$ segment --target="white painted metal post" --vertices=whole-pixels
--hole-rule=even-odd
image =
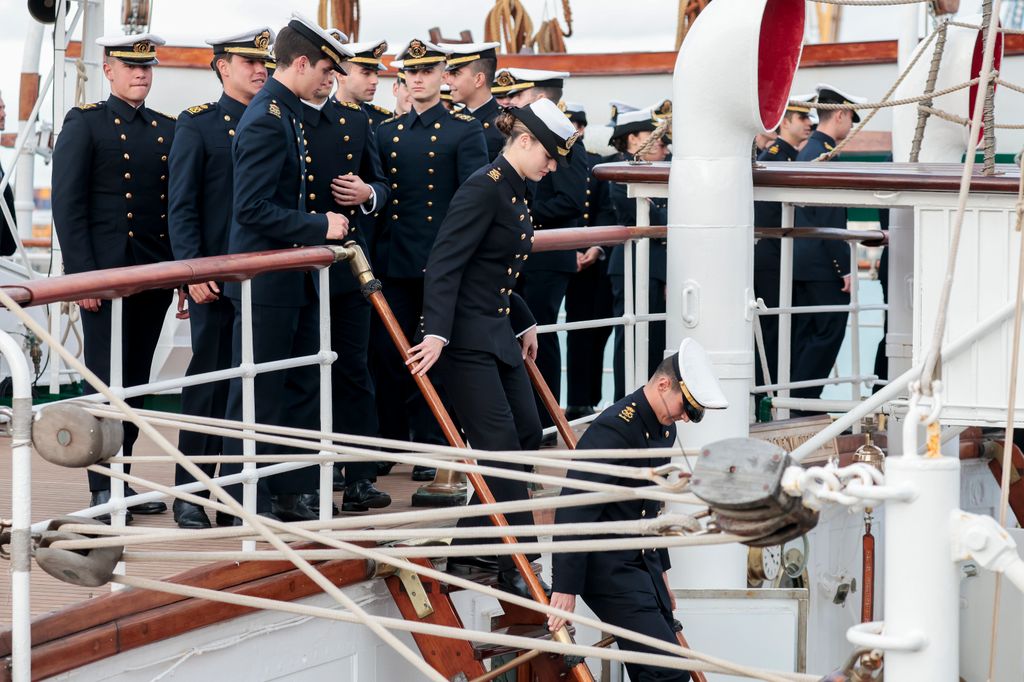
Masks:
[[[330,268],[323,268],[318,272],[319,280],[320,382],[320,429],[329,434],[333,429],[332,406],[333,402],[332,383],[332,363],[338,360],[332,349],[330,298]],[[319,493],[320,505],[319,516],[320,520],[330,520],[333,515],[333,478],[334,464],[332,460],[328,459],[320,465]],[[326,458],[330,458],[330,453],[321,450],[320,455]],[[331,443],[330,439],[322,439],[321,443],[327,446]],[[337,267],[348,267],[345,262]]]
[[[30,116],[23,118],[19,113],[26,111],[25,102],[19,102],[18,131],[28,139],[18,152],[17,167],[18,182],[14,188],[15,196],[15,209],[19,236],[23,238],[32,237],[34,199],[34,167],[37,144],[36,135],[38,118]],[[44,29],[43,25],[32,21],[24,44],[22,64],[22,79],[29,75],[38,77],[40,56]],[[41,90],[37,96],[43,96]]]
[[[54,136],[58,136],[62,127],[64,115],[67,110],[66,99],[66,57],[67,45],[66,6],[64,2],[57,2],[56,13],[56,20],[54,24],[54,62],[53,66],[54,82],[53,90]]]
[[[859,280],[858,244],[854,242],[847,242],[850,250],[850,300],[851,310],[849,315],[851,334],[851,376],[856,377],[861,376],[860,350],[860,341]],[[850,400],[859,400],[861,396],[861,382],[855,379],[850,386]],[[854,427],[854,433],[860,433],[859,424]],[[841,370],[838,376],[842,376]]]
[[[255,422],[255,379],[256,375],[253,338],[251,280],[243,280],[241,284],[241,297],[242,313],[241,366],[246,370],[241,378],[242,390],[242,421],[250,424]],[[257,509],[258,480],[256,462],[248,461],[243,464],[243,471],[246,476],[242,485],[243,493],[243,508],[250,513],[256,513]],[[243,434],[243,455],[253,457],[256,453],[256,442],[250,437],[256,435],[252,429],[244,429]],[[243,551],[255,551],[255,540],[244,540],[242,544]]]
[[[0,350],[10,369],[12,381],[12,416],[11,420],[12,450],[12,535],[10,544],[11,558],[11,608],[12,624],[11,661],[13,682],[29,682],[31,678],[31,607],[30,584],[31,556],[31,447],[32,399],[30,374],[26,358],[18,342],[5,332],[0,332]]]
[[[928,680],[954,682],[959,678],[959,569],[952,559],[951,514],[959,508],[959,460],[951,457],[927,458],[906,452],[900,457],[889,457],[886,461],[886,485],[895,487],[911,485],[917,496],[910,502],[891,500],[885,504],[885,580],[883,637],[894,638],[904,646],[890,647],[885,651],[886,678],[894,680]],[[903,428],[917,431],[920,422],[910,414]]]
[[[124,388],[123,369],[123,298],[116,298],[111,301],[110,366],[109,387],[116,392]],[[122,479],[115,477],[110,477],[110,498],[113,508],[110,515],[112,527],[125,527],[127,508],[123,505],[125,484]],[[124,473],[124,464],[116,462],[109,465],[112,471],[118,473]],[[115,574],[122,575],[126,574],[126,564],[122,560],[115,569]],[[111,583],[112,592],[124,589],[123,585]],[[119,456],[124,456],[123,446],[119,451]],[[105,305],[106,301],[100,304]]]
[[[780,385],[787,385],[791,379],[791,362],[792,314],[787,312],[779,314],[778,321],[777,375],[776,382]],[[793,291],[794,240],[789,237],[780,239],[780,262],[779,307],[786,309],[792,307]],[[789,203],[782,203],[781,228],[792,228],[794,221],[794,206]],[[778,419],[788,419],[790,412],[788,408],[779,408],[777,412]],[[777,396],[781,398],[790,398],[790,388],[779,388]]]
[[[638,318],[649,313],[650,289],[651,285],[650,272],[650,239],[645,238],[638,241],[636,247],[635,290],[635,308]],[[639,387],[648,381],[650,323],[641,319],[636,324],[635,366],[634,370],[633,387]],[[636,200],[636,227],[650,227],[650,199],[639,196]]]
[[[636,331],[634,309],[634,293],[633,242],[628,240],[623,244],[624,250],[624,273],[623,278],[624,296],[623,323],[624,345],[624,390],[627,395],[637,387],[634,383],[636,363]]]

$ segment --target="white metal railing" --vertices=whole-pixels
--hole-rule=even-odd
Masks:
[[[752,393],[778,392],[772,402],[778,409],[778,418],[788,418],[790,409],[829,411],[835,402],[821,399],[793,399],[790,395],[791,389],[841,384],[850,384],[850,401],[861,401],[860,385],[865,384],[873,385],[878,376],[862,374],[860,364],[860,336],[866,325],[862,325],[860,313],[867,311],[888,311],[888,304],[861,304],[859,294],[859,265],[857,248],[850,242],[850,272],[852,276],[849,305],[793,306],[793,263],[794,237],[781,237],[779,306],[774,308],[754,307],[754,313],[758,316],[778,315],[777,377],[775,383],[766,375],[767,384],[752,386]],[[812,314],[830,312],[849,312],[848,328],[851,345],[851,375],[792,382],[791,375],[792,321],[794,314]],[[794,204],[782,201],[782,228],[792,228],[794,221]],[[757,338],[758,352],[763,353],[763,339]]]

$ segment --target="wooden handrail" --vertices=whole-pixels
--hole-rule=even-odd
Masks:
[[[622,226],[597,226],[543,230],[536,232],[532,252],[541,252],[586,248],[593,245],[608,246],[621,244],[629,240],[644,238],[663,239],[667,236],[667,226],[636,227]],[[787,237],[802,239],[818,239],[861,242],[868,246],[880,246],[888,243],[888,232],[881,230],[849,230],[825,227],[804,227],[784,228],[754,227],[754,237],[761,239],[777,239]]]
[[[956,163],[891,163],[851,162],[827,163],[805,162],[758,162],[752,167],[753,186],[804,189],[818,188],[863,190],[892,192],[897,191],[958,192],[964,164]],[[596,165],[593,172],[597,179],[625,183],[668,184],[670,162],[660,162],[635,165],[627,162],[617,162]],[[984,175],[979,168],[972,177],[971,189],[978,192],[1006,194],[1017,194],[1020,177],[1020,168],[1012,164],[1000,164],[996,175]]]

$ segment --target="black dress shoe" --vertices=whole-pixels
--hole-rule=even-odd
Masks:
[[[420,466],[414,466],[411,477],[413,481],[426,482],[433,481],[437,472],[436,468]]]
[[[381,508],[389,506],[392,502],[390,495],[376,488],[371,481],[363,479],[355,482],[346,487],[343,498],[342,511],[351,512],[367,511],[371,508]]]
[[[221,527],[225,527],[240,526],[244,525],[242,519],[229,514],[223,514],[219,511],[217,514],[217,525]],[[281,521],[281,519],[271,512],[266,511],[257,513],[258,516],[274,521]]]
[[[459,556],[457,557],[449,557],[447,561],[447,572],[455,574],[465,574],[481,572],[496,573],[500,570],[495,557],[469,556]]]
[[[110,502],[110,491],[108,490],[93,491],[91,494],[90,506],[96,506]],[[100,522],[109,525],[112,521],[109,513],[94,517]],[[126,513],[125,521],[126,525],[132,523],[133,517],[130,508]]]
[[[382,476],[388,475],[395,465],[395,462],[387,461],[376,461],[377,475]]]
[[[310,521],[318,519],[318,515],[312,512],[301,500],[302,495],[294,494],[279,494],[272,497],[271,513],[283,521],[289,522],[296,521]]]
[[[167,505],[161,501],[152,501],[138,504],[128,507],[131,512],[142,515],[153,515],[163,513],[167,511]],[[132,496],[138,494],[130,486],[125,486],[124,495],[126,497]]]
[[[182,529],[198,529],[211,528],[211,524],[204,508],[198,505],[179,499],[174,501],[172,505],[175,523]]]
[[[529,599],[533,598],[523,577],[516,569],[512,569],[498,572],[497,589]],[[538,575],[537,578],[544,593],[550,598],[551,594],[551,587],[544,582]]]
[[[595,411],[593,407],[587,406],[568,406],[565,411],[565,417],[567,421],[571,421],[577,419],[592,415]]]
[[[333,470],[333,491],[340,491],[345,489],[345,478],[343,470],[336,465]]]
[[[319,518],[320,506],[320,495],[317,493],[309,493],[300,495],[300,501],[304,504]],[[332,515],[337,515],[339,510],[336,504],[332,503]]]

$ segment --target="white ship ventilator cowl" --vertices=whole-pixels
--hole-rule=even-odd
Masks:
[[[701,423],[679,429],[684,446],[697,446],[716,440],[747,435],[754,356],[750,304],[752,300],[753,208],[751,149],[755,135],[776,127],[782,118],[800,56],[804,24],[804,0],[716,0],[702,11],[679,51],[674,75],[673,156],[669,182],[668,225],[667,346],[674,349],[686,337],[696,338],[707,350],[731,407],[708,414]],[[673,561],[673,585],[692,587],[745,587],[745,547],[725,546],[696,551],[681,550]]]

